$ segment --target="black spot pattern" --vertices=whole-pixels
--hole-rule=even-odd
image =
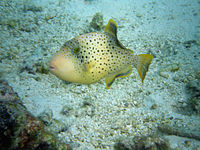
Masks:
[[[66,59],[70,57],[74,57],[74,61],[77,72],[83,75],[83,78],[89,78],[95,82],[96,81],[109,74],[115,73],[115,72],[119,71],[129,64],[131,64],[131,56],[130,51],[126,49],[122,49],[118,44],[118,40],[108,33],[99,33],[93,32],[95,33],[90,33],[83,35],[81,35],[69,41],[64,44],[65,49],[64,47],[63,55],[65,55]],[[84,76],[84,75],[86,71],[88,77]]]

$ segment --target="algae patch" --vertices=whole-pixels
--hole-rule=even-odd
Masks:
[[[90,23],[91,28],[92,28],[99,31],[100,29],[101,31],[104,27],[103,22],[103,15],[102,14],[98,12],[99,13],[96,13],[93,17],[91,22]]]

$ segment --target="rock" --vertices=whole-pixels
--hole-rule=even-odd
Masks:
[[[145,136],[143,137],[136,137],[133,139],[134,143],[135,147],[134,145],[135,148],[132,149],[141,150],[170,150],[170,148],[168,143],[169,142],[164,139],[160,137],[156,136]]]
[[[191,95],[191,97],[196,97],[200,96],[200,80],[195,80],[197,81],[194,80],[189,82],[188,82],[186,86],[187,93]]]
[[[188,105],[190,105],[194,111],[200,114],[200,80],[194,80],[189,82],[188,82],[186,86],[186,91],[189,96],[188,103]]]
[[[195,78],[198,79],[200,79],[200,71],[197,71],[195,74]]]
[[[184,48],[192,48],[190,47],[194,44],[197,44],[198,46],[198,42],[195,40],[188,40],[190,41],[186,41],[182,44],[186,47]]]
[[[30,11],[35,12],[41,12],[43,10],[41,6],[40,6],[35,3],[34,2],[34,1],[29,0],[25,0],[24,3],[24,12]]]
[[[133,140],[129,140],[125,139],[122,143],[121,141],[116,143],[114,146],[114,149],[117,150],[170,150],[170,147],[168,141],[162,138],[157,135],[151,135],[149,136],[137,136],[132,139]]]
[[[193,139],[200,140],[200,136],[199,132],[200,133],[199,129],[195,128],[191,126],[190,126],[191,128],[182,127],[182,129],[179,125],[179,124],[174,123],[168,124],[170,123],[163,123],[165,124],[160,124],[158,127],[158,129],[159,131],[168,135],[174,135],[182,137],[185,137]]]
[[[114,150],[130,150],[129,147],[128,149],[124,143],[119,143],[121,142],[117,143],[114,145]]]
[[[19,97],[5,81],[0,81],[0,136],[0,146],[2,150],[17,150],[15,149],[25,150],[29,149],[34,150],[39,150],[37,149],[43,150],[47,149],[52,150],[68,150],[70,149],[69,145],[62,143],[52,134],[44,129],[45,125],[44,124],[40,119],[35,117],[27,111],[25,107]]]
[[[153,104],[151,107],[151,109],[157,109],[158,105],[157,104]]]

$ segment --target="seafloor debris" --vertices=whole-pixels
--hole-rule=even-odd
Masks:
[[[170,148],[167,140],[164,139],[160,137],[156,136],[146,136],[142,137],[136,137],[132,140],[134,140],[134,145],[135,145],[133,149],[140,150],[170,150]]]
[[[170,150],[170,148],[167,140],[164,139],[156,135],[151,135],[149,136],[135,137],[130,141],[128,143],[124,142],[126,143],[122,143],[120,142],[115,144],[114,147],[115,150]]]
[[[90,21],[90,26],[94,29],[99,31],[100,30],[104,28],[103,21],[103,15],[100,13],[96,13],[93,17],[91,23]]]
[[[195,45],[199,45],[200,43],[196,40],[188,40],[190,41],[186,41],[182,44],[186,47],[184,48],[191,48],[193,44]]]
[[[175,72],[179,70],[180,68],[180,64],[174,63],[170,63],[172,64],[162,64],[160,67],[159,72],[158,72],[160,76],[165,78],[168,79],[170,74],[170,72]]]
[[[30,0],[24,0],[24,4],[23,9],[24,12],[30,11],[35,12],[41,12],[42,11],[42,7],[37,5],[34,1]]]
[[[199,120],[192,121],[194,120],[189,118],[191,117],[181,116],[177,118],[173,118],[173,116],[170,120],[170,122],[166,120],[163,120],[158,126],[158,130],[163,133],[169,135],[174,135],[182,137],[192,138],[193,139],[200,140],[200,133]]]
[[[50,150],[68,150],[71,148],[66,144],[62,143],[52,134],[44,130],[44,123],[39,119],[31,115],[26,109],[18,96],[12,89],[5,81],[0,81],[0,146],[2,150],[17,150],[15,149],[25,150],[29,149],[34,150],[38,149],[43,150],[49,149]]]
[[[169,135],[174,135],[182,137],[192,138],[198,140],[200,140],[200,132],[197,130],[187,129],[187,130],[183,128],[178,127],[178,125],[174,125],[173,123],[173,125],[169,124],[162,124],[164,125],[160,125],[158,128],[160,132],[161,131],[163,133],[165,133]]]
[[[191,106],[192,110],[200,114],[200,80],[194,80],[189,82],[188,82],[186,86],[186,90],[188,95],[189,95],[188,104]]]

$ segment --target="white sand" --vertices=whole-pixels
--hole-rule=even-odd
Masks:
[[[155,132],[159,123],[172,117],[174,118],[172,122],[177,119],[180,127],[186,130],[195,129],[198,133],[200,130],[200,119],[199,114],[190,116],[184,114],[182,108],[178,109],[180,103],[185,106],[188,99],[185,93],[185,86],[188,81],[195,80],[196,71],[200,71],[200,40],[200,0],[195,0],[191,1],[187,0],[153,0],[149,1],[145,0],[112,0],[108,1],[104,0],[100,0],[89,2],[78,0],[67,2],[63,0],[46,0],[41,3],[39,0],[27,5],[32,1],[25,1],[27,9],[33,6],[42,8],[42,11],[24,11],[23,0],[8,2],[10,1],[2,0],[1,3],[0,27],[1,41],[0,49],[1,57],[0,71],[3,72],[2,78],[6,79],[23,100],[24,104],[30,112],[37,116],[45,111],[54,113],[52,117],[68,127],[67,131],[57,133],[62,141],[72,144],[74,149],[80,150],[87,149],[91,150],[96,149],[113,149],[113,145],[117,142],[125,138],[130,139],[137,135],[147,135]],[[21,68],[27,67],[31,69],[35,72],[35,63],[43,63],[47,64],[49,60],[63,44],[66,41],[88,30],[89,23],[96,12],[102,12],[105,25],[111,17],[118,23],[118,38],[125,46],[133,50],[136,54],[145,53],[151,53],[155,56],[145,80],[143,86],[135,69],[130,77],[116,80],[109,91],[105,89],[104,79],[92,85],[67,84],[51,74],[32,74],[27,71],[20,71]],[[167,136],[173,149],[187,149],[200,148],[200,142],[192,139],[192,143],[188,148],[183,142],[187,139],[179,136],[176,141],[171,139],[177,139],[173,136]],[[192,44],[190,48],[185,48],[183,41],[196,40],[197,44]],[[171,72],[170,66],[178,64],[179,68],[176,72]],[[69,113],[66,115],[61,114],[63,107],[67,107]],[[163,77],[159,75],[160,69],[168,78]],[[83,107],[83,102],[87,102],[90,104]],[[153,104],[157,105],[156,109],[151,109]],[[12,25],[12,20],[17,23]]]

